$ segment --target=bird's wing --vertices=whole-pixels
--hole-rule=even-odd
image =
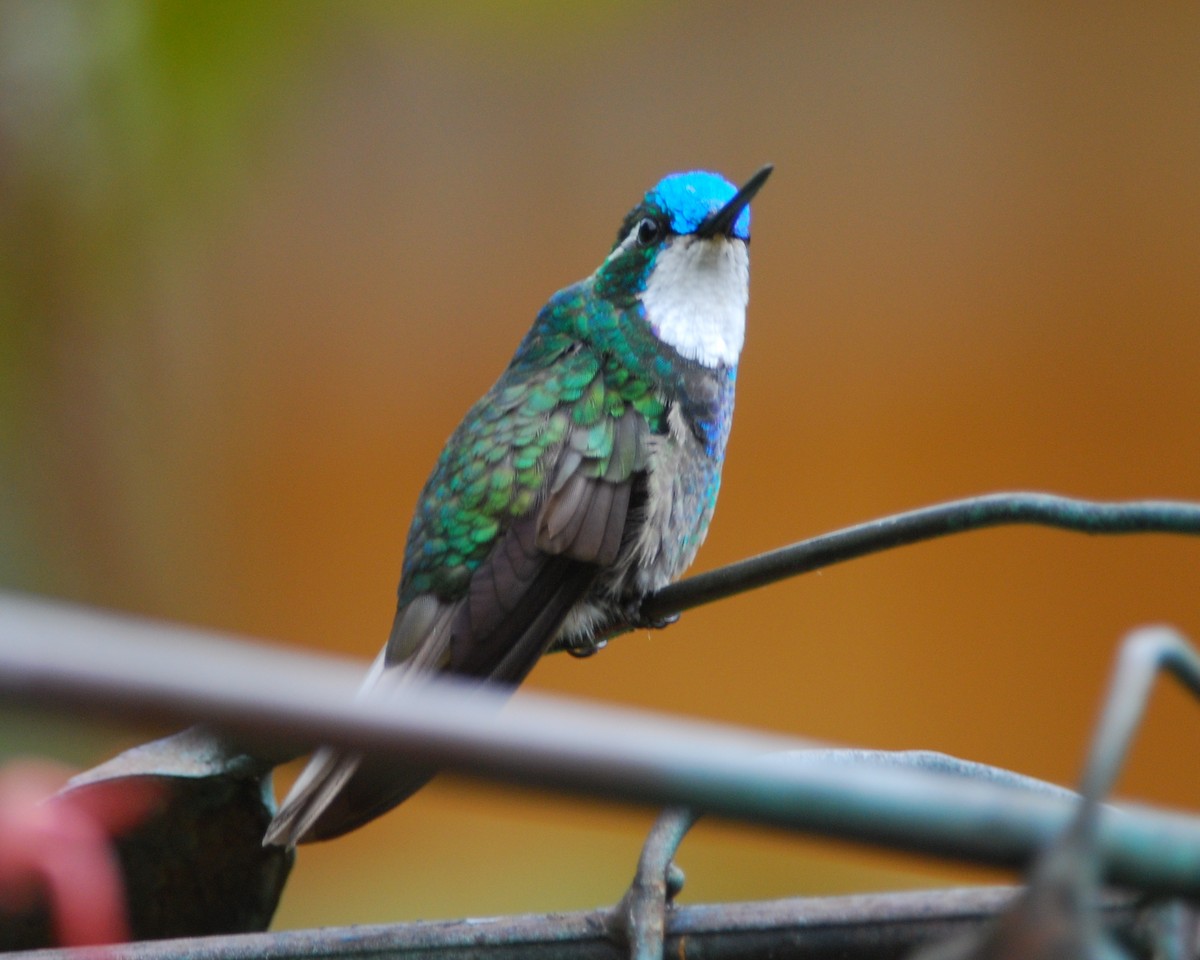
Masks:
[[[472,575],[463,607],[457,612],[451,630],[448,668],[455,673],[514,683],[521,681],[548,646],[570,610],[588,590],[599,571],[613,564],[630,527],[630,505],[643,470],[645,422],[628,408],[620,416],[607,418],[592,426],[569,428],[552,464],[548,465],[544,498],[534,512],[515,521]]]
[[[629,531],[635,488],[644,472],[646,422],[631,406],[605,399],[604,379],[596,363],[587,377],[576,376],[586,408],[561,404],[549,411],[529,388],[504,410],[504,378],[461,424],[426,486],[409,539],[400,602],[389,641],[364,692],[368,696],[393,696],[419,677],[441,671],[514,685],[520,682],[551,643],[571,609],[586,594],[600,571],[614,562]],[[289,844],[331,838],[352,830],[388,810],[420,788],[435,773],[431,767],[323,749],[316,754],[269,827],[266,843]],[[496,446],[497,408],[505,415],[506,448]],[[481,461],[488,467],[481,471],[470,468]]]

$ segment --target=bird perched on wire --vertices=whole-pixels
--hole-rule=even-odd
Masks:
[[[502,376],[454,430],[422,492],[408,536],[392,632],[364,687],[364,696],[440,672],[516,685],[551,645],[587,652],[620,628],[642,624],[640,600],[683,574],[704,538],[715,506],[733,410],[736,373],[744,338],[749,276],[750,203],[773,169],[765,165],[739,189],[717,174],[697,171],[666,176],[625,217],[611,251],[593,275],[555,294],[539,313]],[[384,813],[420,788],[434,772],[430,767],[324,748],[315,754],[267,830],[265,844],[289,845],[339,836]]]

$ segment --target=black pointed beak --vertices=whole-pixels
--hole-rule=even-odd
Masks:
[[[696,236],[707,239],[719,234],[732,238],[734,226],[742,210],[747,206],[769,177],[773,170],[773,164],[766,164],[751,177],[723,207],[705,219],[696,230]]]

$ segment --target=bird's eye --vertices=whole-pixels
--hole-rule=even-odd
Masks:
[[[637,227],[637,241],[639,245],[644,247],[649,246],[656,242],[660,238],[661,229],[659,224],[655,219],[647,217],[641,220]]]

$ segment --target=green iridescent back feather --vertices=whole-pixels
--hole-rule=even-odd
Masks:
[[[583,459],[580,470],[590,476],[613,475],[613,468],[627,476],[634,464],[612,463],[613,456],[629,457],[628,451],[614,451],[614,424],[630,406],[644,418],[651,433],[665,432],[666,388],[672,362],[659,358],[661,347],[636,310],[621,309],[613,300],[595,295],[595,285],[604,281],[604,272],[556,294],[541,312],[501,379],[470,410],[448,442],[422,492],[408,538],[400,590],[401,605],[428,591],[447,601],[458,598],[466,591],[471,575],[513,520],[538,508],[549,470],[568,435]]]

